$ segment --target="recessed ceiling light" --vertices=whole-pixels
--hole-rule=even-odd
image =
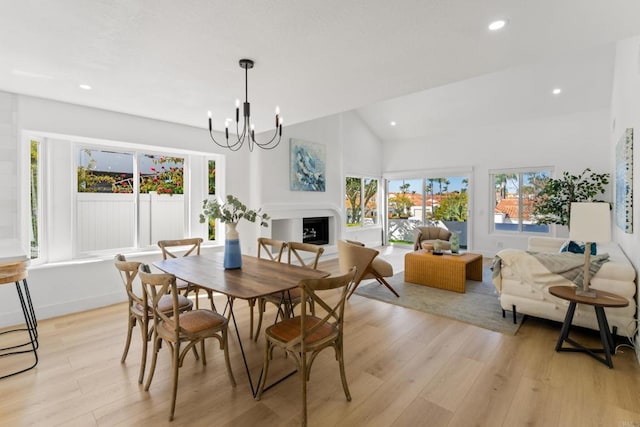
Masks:
[[[397,123],[395,121],[391,121],[390,124],[392,126],[396,126]]]
[[[552,91],[553,94],[556,95],[560,94],[563,91],[559,88],[554,88]]]
[[[506,26],[506,21],[504,20],[498,20],[491,22],[488,27],[488,29],[492,31],[496,31],[501,29]]]
[[[84,90],[90,90],[93,88],[89,85],[85,84],[80,84],[79,87]]]

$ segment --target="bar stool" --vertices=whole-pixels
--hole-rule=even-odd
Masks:
[[[0,379],[6,378],[29,370],[35,367],[38,362],[37,350],[39,345],[38,340],[37,322],[26,278],[28,260],[25,256],[24,259],[15,260],[0,260],[0,285],[15,283],[18,296],[21,306],[25,321],[25,327],[0,332],[0,336],[18,332],[28,332],[29,340],[22,344],[8,346],[0,349],[0,358],[27,353],[33,353],[34,363],[26,368],[1,376]]]

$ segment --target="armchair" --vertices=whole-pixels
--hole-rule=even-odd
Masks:
[[[452,234],[450,231],[444,228],[432,226],[426,226],[424,227],[417,227],[416,230],[417,234],[414,243],[414,250],[418,250],[422,248],[422,243],[433,243],[439,240],[444,250],[449,250],[451,247],[449,240]]]

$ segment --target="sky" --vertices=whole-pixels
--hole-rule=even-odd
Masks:
[[[421,190],[422,180],[420,179],[408,179],[406,180],[389,180],[389,192],[400,192],[400,186],[406,183],[411,184],[407,191],[410,192],[415,191],[420,194]],[[445,177],[450,183],[448,186],[448,191],[451,192],[456,191],[460,191],[463,187],[466,188],[466,185],[462,185],[462,180],[467,177],[462,176],[458,177]],[[434,183],[434,193],[437,193],[439,190],[439,185],[436,183]],[[443,185],[443,192],[444,190],[444,183]]]

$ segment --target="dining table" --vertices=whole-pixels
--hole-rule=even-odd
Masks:
[[[210,256],[198,255],[167,259],[154,262],[153,265],[163,272],[172,274],[176,277],[198,287],[225,295],[227,299],[226,316],[233,323],[252,393],[255,398],[260,379],[254,384],[247,361],[233,309],[233,304],[236,299],[253,300],[275,293],[284,293],[297,287],[301,280],[328,277],[329,273],[324,271],[311,269],[306,267],[269,260],[247,255],[242,255],[242,268],[225,270],[221,254],[214,254]]]

